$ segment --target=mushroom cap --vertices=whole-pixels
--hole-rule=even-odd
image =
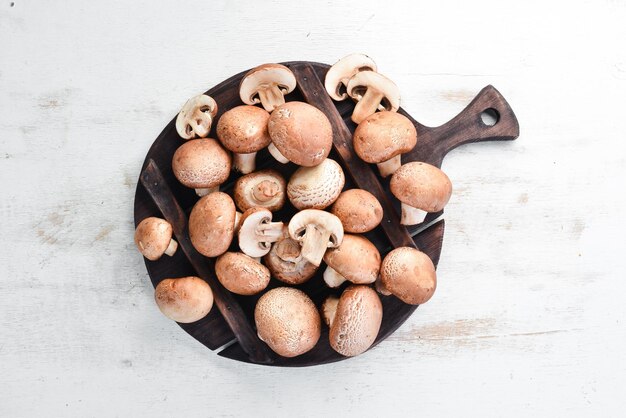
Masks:
[[[388,160],[400,154],[408,152],[415,147],[417,140],[417,134],[416,129],[412,122],[406,117],[400,114],[393,112],[377,112],[369,116],[358,125],[353,136],[353,142],[355,151],[360,158],[369,163],[380,163]]]
[[[280,105],[272,112],[268,124],[268,128],[270,136],[274,145],[285,158],[298,165],[310,167],[320,164],[331,151],[333,134],[330,122],[324,113],[315,107],[307,103],[294,101]]]
[[[163,219],[155,217],[149,217],[142,220],[137,227],[135,232],[134,239],[136,245],[142,255],[152,261],[158,260],[165,252],[172,238],[172,227],[170,223]]]
[[[394,196],[404,203],[412,207],[423,210],[427,212],[436,212],[444,208],[451,196],[452,192],[452,185],[447,175],[440,169],[432,165],[422,162],[411,162],[401,166],[393,175],[390,182],[390,189]]]
[[[381,223],[383,216],[383,210],[381,205],[377,198],[368,191],[361,189],[350,189],[341,193],[331,208],[330,212],[339,218],[343,226],[345,232],[356,233],[364,233],[370,231]]]
[[[324,256],[324,262],[347,280],[356,284],[365,284],[374,283],[379,273],[381,262],[381,257],[378,250],[367,238],[357,235],[345,234],[341,245],[336,248],[327,250]]]
[[[330,231],[331,233],[328,244],[328,248],[334,248],[341,245],[344,236],[343,227],[340,220],[334,215],[328,212],[322,210],[312,209],[305,209],[295,214],[290,221],[288,227],[290,237],[299,242],[302,242],[307,225],[311,224],[315,225],[318,229]]]
[[[244,153],[244,154],[256,152],[270,145],[271,139],[267,130],[267,124],[270,114],[263,109],[255,106],[243,105],[231,109],[224,113],[220,118],[217,124],[217,135],[223,146],[234,153]]]
[[[283,226],[283,234],[281,239],[273,244],[270,251],[263,259],[264,263],[269,269],[273,277],[285,283],[293,285],[301,284],[309,280],[319,268],[305,259],[301,255],[301,248],[300,244],[289,236],[287,225]]]
[[[360,285],[351,285],[341,294],[329,333],[329,341],[332,348],[339,353],[345,356],[356,356],[366,351],[375,341],[381,326],[383,313],[382,303],[376,292],[368,286]]]
[[[228,178],[231,168],[231,156],[220,144],[217,140],[209,138],[207,139],[195,139],[186,142],[175,151],[172,161],[172,170],[177,179],[185,186],[191,188],[211,188],[220,185]]]
[[[214,99],[207,95],[202,94],[190,98],[183,106],[176,119],[176,129],[181,138],[188,140],[193,138],[194,136],[205,137],[209,134],[213,120],[218,110],[218,106]]]
[[[155,300],[162,313],[168,318],[180,323],[189,323],[197,321],[206,316],[211,310],[213,303],[213,293],[208,283],[198,277],[191,276],[180,278],[168,278],[161,281],[155,288]]]
[[[357,53],[353,53],[344,57],[335,63],[328,71],[325,77],[325,88],[329,95],[336,101],[342,101],[348,97],[346,93],[341,91],[342,86],[346,86],[349,79],[357,73],[364,70],[377,71],[377,67],[374,61],[367,55]]]
[[[318,165],[313,167],[301,167],[296,170],[291,177],[287,185],[287,194],[291,203],[299,210],[306,209],[323,209],[331,205],[338,197],[345,184],[345,177],[342,168],[336,161],[327,158]]]
[[[189,234],[191,242],[196,250],[206,257],[216,257],[226,252],[232,241],[234,233],[236,213],[236,209],[234,203],[228,194],[221,192],[214,192],[199,199],[194,206],[189,217]]]
[[[424,253],[416,249],[409,247],[399,247],[387,254],[382,263],[380,272],[383,285],[386,289],[405,303],[414,305],[426,303],[432,296],[436,288],[436,273],[435,268],[430,258]]]
[[[379,107],[391,112],[396,112],[400,106],[400,93],[396,84],[388,78],[377,72],[367,71],[360,71],[350,78],[346,87],[347,93],[354,100],[358,101],[360,96],[364,95],[366,90],[372,89],[384,96]]]
[[[289,93],[295,89],[296,85],[296,78],[289,68],[280,64],[269,63],[260,65],[247,72],[242,79],[239,90],[242,102],[249,105],[257,104],[261,100],[256,96],[260,86],[275,84],[279,86],[284,95]]]
[[[247,255],[253,257],[261,257],[267,254],[271,248],[271,241],[260,241],[258,229],[260,225],[270,223],[272,219],[272,213],[268,209],[257,207],[246,210],[243,214],[240,221],[238,234],[239,248]]]
[[[285,357],[294,357],[302,354],[312,349],[319,339],[321,332],[321,321],[319,313],[314,303],[305,293],[297,289],[285,287],[281,287],[270,290],[259,299],[255,308],[255,320],[258,334],[260,339],[268,344],[271,349],[278,354]]]
[[[258,293],[265,289],[269,283],[270,279],[270,273],[269,269],[254,259],[242,253],[236,252],[226,252],[217,258],[215,265],[216,276],[222,285],[231,292],[241,295],[253,295]]]
[[[253,207],[263,207],[273,212],[282,208],[284,204],[285,200],[286,183],[283,177],[276,171],[271,169],[267,169],[251,173],[243,176],[238,179],[235,184],[233,193],[235,202],[240,210],[245,211]]]

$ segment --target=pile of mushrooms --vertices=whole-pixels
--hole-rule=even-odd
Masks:
[[[333,129],[326,115],[311,104],[285,99],[296,87],[296,78],[289,68],[278,64],[264,64],[249,71],[242,79],[239,90],[242,104],[226,110],[219,116],[214,130],[217,138],[208,138],[218,114],[218,103],[207,95],[195,96],[184,105],[176,119],[176,129],[183,141],[172,157],[172,172],[181,184],[196,191],[199,196],[190,213],[188,225],[190,242],[201,255],[215,260],[215,276],[228,292],[247,297],[258,295],[254,316],[259,338],[280,356],[295,357],[318,346],[323,322],[329,328],[329,345],[343,356],[354,356],[364,352],[376,341],[383,318],[382,297],[393,295],[408,304],[422,304],[430,299],[437,285],[434,264],[427,255],[411,247],[395,248],[384,257],[365,234],[378,227],[383,218],[383,209],[376,197],[364,189],[345,189],[346,179],[341,164],[328,157],[333,143]],[[400,103],[399,90],[393,82],[377,72],[377,65],[366,55],[352,54],[340,60],[328,70],[325,80],[326,91],[337,102],[349,98],[357,102],[351,119],[358,124],[353,137],[355,153],[367,163],[376,164],[381,177],[391,176],[390,190],[401,201],[403,225],[421,223],[426,213],[440,211],[449,200],[452,188],[448,177],[437,168],[422,162],[401,164],[401,155],[419,145],[415,125],[398,111]],[[160,309],[167,317],[179,322],[193,322],[201,319],[211,311],[213,298],[210,286],[198,277],[167,278],[157,285],[155,298]],[[162,219],[151,217],[143,220],[136,229],[135,241],[142,254],[151,262],[158,262],[162,255],[174,256],[177,246],[170,223]],[[322,280],[330,295],[318,306],[298,286],[310,280]],[[256,154],[265,148],[277,160],[275,169],[256,170]],[[288,179],[281,175],[281,163],[299,166]],[[233,188],[219,189],[230,178],[235,182]],[[295,213],[287,220],[284,213]]]

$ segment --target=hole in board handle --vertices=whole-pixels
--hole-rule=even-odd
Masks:
[[[482,121],[484,125],[488,126],[492,126],[496,125],[499,120],[500,116],[498,111],[496,109],[492,108],[488,108],[483,111],[480,116]]]

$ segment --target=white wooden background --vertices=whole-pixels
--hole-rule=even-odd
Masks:
[[[262,2],[48,1],[0,0],[0,230],[3,241],[0,262],[0,417],[76,416],[391,416],[623,416],[626,405],[626,201],[625,194],[626,2],[619,0],[564,2],[443,1],[417,2],[370,1]],[[424,124],[437,125],[457,114],[483,86],[491,83],[502,92],[520,119],[521,135],[516,142],[469,145],[453,152],[443,163],[456,188],[446,212],[446,229],[437,293],[398,332],[367,354],[337,364],[297,370],[252,366],[217,357],[160,314],[152,299],[153,292],[143,262],[133,245],[133,197],[140,166],[150,144],[187,99],[235,73],[264,62],[307,60],[331,63],[354,50],[369,53],[402,90],[404,108]]]

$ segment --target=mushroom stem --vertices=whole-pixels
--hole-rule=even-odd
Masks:
[[[301,249],[297,241],[290,239],[284,239],[275,243],[276,247],[276,255],[282,260],[286,262],[298,263],[302,260]]]
[[[265,203],[273,199],[280,191],[280,185],[275,181],[268,180],[264,180],[251,189],[252,198],[258,202]]]
[[[210,114],[202,112],[198,107],[194,112],[190,120],[189,119],[189,124],[197,135],[202,138],[208,136],[210,128],[212,124],[212,118]]]
[[[213,186],[215,187],[207,188],[196,188],[195,191],[198,196],[202,197],[215,192],[219,191],[219,186]]]
[[[358,101],[356,105],[351,118],[355,123],[359,124],[366,118],[372,114],[375,113],[384,97],[384,94],[372,88],[368,88],[362,96],[358,96]]]
[[[243,154],[234,153],[233,158],[233,169],[237,170],[243,174],[247,174],[253,172],[255,169],[255,162],[256,152],[251,153],[241,153]]]
[[[337,288],[346,281],[345,277],[338,273],[336,270],[329,266],[328,265],[323,274],[323,278],[328,287],[333,288]]]
[[[271,112],[277,107],[285,103],[283,93],[277,84],[272,84],[258,90],[258,95],[262,105],[266,111]]]
[[[165,254],[169,256],[173,256],[175,253],[178,247],[178,243],[173,239],[171,239],[168,245],[168,246],[164,252],[164,254]]]
[[[259,263],[261,263],[261,257],[251,257],[252,259]]]
[[[339,298],[334,296],[329,296],[324,300],[322,307],[322,316],[329,329],[333,324],[339,301]]]
[[[377,292],[385,296],[389,296],[392,294],[384,285],[382,281],[381,276],[378,276],[375,282],[375,287]]]
[[[401,155],[399,154],[386,161],[377,164],[380,174],[384,178],[385,178],[393,174],[401,165]]]
[[[303,258],[316,266],[319,266],[328,246],[329,239],[331,235],[331,231],[325,229],[320,230],[313,224],[308,224],[302,242],[302,249],[301,253]]]
[[[279,162],[283,164],[287,164],[289,161],[275,146],[273,143],[269,143],[268,150],[273,157]]]
[[[259,225],[257,229],[257,233],[261,239],[265,242],[275,242],[279,240],[283,235],[283,228],[284,224],[281,222],[268,222]]]
[[[402,202],[401,207],[401,225],[415,225],[423,222],[428,212],[422,210],[417,208],[412,207]]]

